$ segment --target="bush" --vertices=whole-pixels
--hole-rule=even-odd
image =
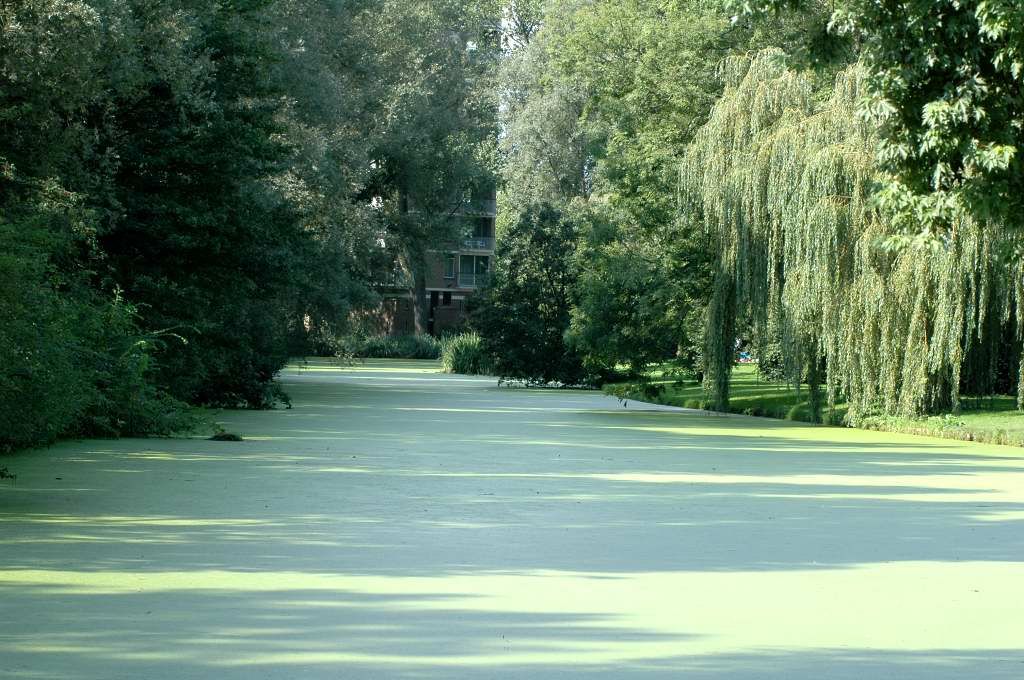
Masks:
[[[807,404],[799,403],[792,406],[785,415],[785,419],[787,420],[799,422],[815,422],[810,413]]]
[[[90,378],[90,399],[67,435],[107,437],[159,435],[163,436],[195,429],[201,421],[188,406],[157,387],[154,382],[153,351],[168,342],[181,342],[173,336],[167,338],[141,333],[138,328],[135,310],[118,296],[92,319],[93,327],[81,326],[86,343],[78,353],[79,363],[88,370]]]
[[[822,424],[830,426],[845,426],[845,418],[838,410],[823,410],[822,419]]]
[[[661,363],[674,356],[683,333],[680,307],[684,307],[680,283],[665,252],[663,244],[651,238],[626,213],[600,202],[580,215],[580,240],[575,261],[579,270],[568,341],[584,358],[584,364],[591,373],[606,374],[621,366],[628,366],[630,378],[641,378],[648,363]]]
[[[471,375],[489,375],[493,370],[493,363],[484,349],[481,337],[474,332],[447,337],[442,343],[442,370],[447,373],[457,373]]]
[[[151,356],[160,339],[140,332],[136,309],[116,293],[111,295],[92,290],[84,273],[76,271],[58,272],[56,264],[81,247],[65,217],[75,214],[75,203],[55,204],[64,208],[50,213],[27,204],[10,208],[6,216],[0,214],[0,316],[0,433],[0,452],[46,445],[63,436],[136,436],[189,430],[198,423],[186,406],[166,394],[155,382]],[[35,196],[38,205],[51,205]],[[87,212],[77,216],[87,223]]]
[[[640,393],[643,398],[648,401],[656,401],[661,399],[665,392],[666,388],[664,384],[654,383],[642,383],[640,386]]]
[[[4,320],[0,327],[0,390],[0,452],[48,444],[73,427],[76,419],[88,406],[92,397],[88,371],[77,358],[78,349],[82,344],[75,317],[92,311],[88,306],[61,301],[41,271],[18,271],[10,266],[15,260],[0,254],[0,271],[6,284],[0,288],[0,315]]]
[[[386,335],[360,336],[353,335],[338,338],[336,345],[337,355],[360,358],[434,359],[441,359],[442,342],[430,335],[412,335],[390,336]]]
[[[780,345],[777,343],[772,343],[757,353],[757,370],[762,379],[771,382],[783,382],[786,378],[785,365]]]
[[[45,445],[65,436],[99,436],[103,437],[164,435],[193,429],[200,423],[187,406],[154,385],[151,352],[159,340],[139,333],[133,308],[118,297],[106,302],[89,296],[60,298],[45,280],[22,271],[19,277],[9,279],[11,296],[0,295],[0,309],[7,321],[0,330],[0,361],[10,369],[0,374],[0,452]],[[0,262],[0,272],[9,269]]]

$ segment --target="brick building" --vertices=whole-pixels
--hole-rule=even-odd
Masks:
[[[467,235],[436,250],[429,251],[427,257],[425,301],[428,305],[427,331],[436,336],[461,325],[466,316],[466,302],[485,281],[493,261],[495,238],[496,198],[492,189],[463,202],[451,216],[467,224]],[[415,332],[412,284],[404,275],[398,273],[381,283],[382,304],[376,316],[380,332],[393,335],[410,334]],[[406,200],[406,210],[414,213],[416,208],[411,200]]]

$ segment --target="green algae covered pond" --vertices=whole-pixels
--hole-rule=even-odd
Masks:
[[[599,393],[499,388],[493,378],[440,375],[435,362],[373,361],[347,369],[319,362],[284,372],[294,409],[221,414],[224,426],[245,436],[242,442],[171,439],[70,442],[4,459],[18,480],[0,482],[0,678],[163,679],[421,678],[721,679],[800,678],[1024,678],[1024,454],[1020,449],[702,413],[614,400]]]

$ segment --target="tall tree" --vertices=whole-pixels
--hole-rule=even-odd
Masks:
[[[982,224],[991,223],[1018,230],[1024,227],[1024,122],[1024,6],[1016,0],[906,0],[892,1],[846,0],[832,4],[831,31],[854,36],[867,69],[865,111],[881,123],[879,160],[885,173],[879,199],[887,206],[904,236],[949,237],[965,214]],[[821,11],[819,0],[763,0],[732,3],[740,12],[761,13],[788,8]]]
[[[542,26],[527,43],[507,53],[502,72],[502,159],[504,223],[515,223],[519,214],[541,201],[565,207],[582,201],[603,226],[583,241],[586,250],[577,259],[583,278],[592,284],[581,291],[580,306],[574,313],[573,333],[599,364],[642,363],[645,357],[663,356],[663,347],[681,345],[687,356],[699,356],[699,317],[709,292],[708,247],[699,224],[679,212],[676,193],[679,159],[722,89],[716,74],[719,61],[733,50],[764,44],[794,42],[800,21],[763,26],[732,25],[715,3],[670,1],[550,0],[543,4]]]
[[[516,222],[507,227],[497,247],[491,280],[474,301],[473,322],[481,335],[485,352],[494,358],[493,368],[500,376],[535,383],[561,382],[567,384],[578,384],[586,378],[581,356],[566,340],[567,331],[578,288],[578,272],[572,263],[579,231],[580,218],[549,204],[538,204],[520,213]]]
[[[464,187],[489,158],[483,140],[494,106],[475,83],[494,51],[485,40],[497,27],[499,14],[475,3],[319,2],[312,0],[250,0],[230,2],[111,0],[12,0],[0,3],[0,219],[1,271],[9,284],[0,304],[6,323],[0,333],[0,420],[11,435],[0,447],[45,441],[64,432],[164,431],[158,412],[174,410],[167,393],[198,403],[265,406],[276,398],[273,378],[288,356],[289,338],[320,327],[343,328],[352,308],[372,302],[369,285],[382,225],[379,196],[396,196],[418,182],[437,198]],[[421,249],[454,229],[446,222],[416,225],[409,221],[387,225]],[[151,404],[145,425],[138,404]]]
[[[440,247],[464,233],[466,225],[456,218],[466,200],[492,184],[496,104],[487,87],[500,47],[500,6],[497,2],[384,0],[366,20],[388,95],[380,103],[383,114],[372,145],[375,172],[365,193],[376,201],[381,221],[381,238],[411,281],[417,332],[427,332],[428,303],[425,291],[427,250]]]
[[[827,384],[829,403],[847,396],[853,421],[877,411],[914,415],[957,407],[965,358],[972,353],[993,356],[993,340],[1018,327],[1021,269],[1011,256],[1018,239],[1013,232],[961,219],[945,248],[922,242],[894,252],[878,245],[894,231],[888,213],[877,208],[871,196],[879,174],[874,155],[879,131],[856,113],[867,84],[865,69],[856,65],[840,73],[832,87],[820,88],[806,74],[787,68],[783,54],[769,50],[752,58],[733,57],[724,64],[726,91],[690,147],[684,160],[681,187],[691,209],[709,225],[717,241],[717,272],[708,325],[709,387],[720,409],[727,404],[737,321],[752,323],[761,341],[768,332],[778,333],[790,378],[810,382],[813,398],[820,383]],[[1000,318],[994,329],[987,319]]]

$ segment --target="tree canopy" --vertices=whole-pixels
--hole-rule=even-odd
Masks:
[[[993,222],[1018,231],[1024,224],[1024,167],[1021,155],[1024,142],[1024,6],[1016,0],[906,0],[898,2],[873,2],[866,0],[844,0],[832,4],[828,27],[832,33],[852,36],[866,70],[864,112],[879,124],[878,162],[884,173],[879,198],[889,209],[893,223],[904,235],[947,236],[965,214],[982,223]],[[818,0],[760,0],[731,3],[736,10],[752,15],[787,9],[822,13]]]
[[[0,4],[0,233],[5,289],[0,349],[6,369],[0,385],[5,448],[44,441],[67,432],[138,432],[167,430],[178,400],[197,404],[269,406],[282,397],[272,378],[311,331],[345,329],[351,310],[371,305],[382,241],[392,252],[443,238],[452,229],[443,219],[411,226],[392,209],[402,192],[444,196],[486,176],[494,120],[493,101],[477,81],[493,66],[494,48],[486,41],[500,23],[500,7],[474,2],[311,2],[307,0],[258,0],[224,3],[117,0],[17,0]],[[112,414],[91,425],[89,413]]]
[[[0,274],[8,284],[0,294],[0,449],[46,442],[62,434],[166,433],[189,422],[186,404],[267,407],[286,399],[273,380],[290,355],[308,351],[318,337],[345,333],[351,318],[379,302],[375,280],[400,270],[410,285],[421,331],[427,318],[426,274],[430,255],[468,229],[459,207],[498,187],[498,252],[473,319],[500,372],[534,381],[598,382],[672,360],[702,378],[716,408],[726,408],[737,347],[751,350],[771,375],[809,386],[814,411],[845,401],[853,423],[873,413],[915,415],[957,409],[962,394],[1021,393],[1024,175],[1020,150],[1024,133],[1024,10],[1016,0],[748,0],[458,0],[246,1],[13,0],[0,3]]]

